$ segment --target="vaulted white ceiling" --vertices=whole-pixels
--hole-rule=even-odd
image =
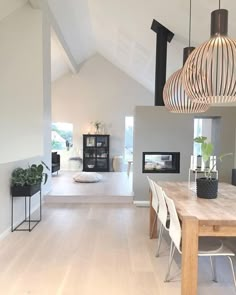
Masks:
[[[188,34],[189,0],[183,0],[85,0],[49,0],[49,4],[60,27],[67,43],[74,57],[78,64],[85,60],[95,52],[98,52],[153,92],[154,88],[155,62],[155,54],[156,38],[155,33],[149,29],[154,18],[175,33],[175,37],[168,47],[168,57],[167,76],[182,66],[182,48],[188,46]],[[198,45],[209,38],[210,28],[210,12],[218,8],[218,1],[214,0],[199,0],[197,1],[192,1],[192,35],[193,45]],[[236,20],[234,16],[236,9],[236,1],[230,0],[221,0],[222,8],[229,9],[229,32],[232,37],[236,37]]]
[[[143,85],[150,90],[154,92],[155,60],[155,56],[156,38],[155,34],[150,28],[153,19],[155,19],[170,29],[175,34],[174,38],[168,47],[167,77],[173,72],[182,66],[182,49],[188,45],[188,34],[189,0],[71,0],[48,0],[51,11],[61,31],[64,40],[74,60],[78,66],[92,55],[97,52],[99,53]],[[192,45],[198,45],[209,38],[210,28],[210,12],[218,8],[218,0],[192,0]],[[53,75],[54,79],[62,75],[68,68],[60,48],[60,44],[52,37],[52,55],[54,71]],[[236,0],[221,0],[221,7],[229,10],[229,35],[236,38],[236,19],[234,16],[236,9]],[[5,17],[18,8],[25,4],[28,0],[0,0],[0,19]],[[31,5],[36,8],[39,6],[40,0],[30,0]]]
[[[12,13],[16,10],[25,5],[28,1],[29,0],[0,0],[0,20],[6,17]]]
[[[82,63],[85,60],[90,56],[96,52],[96,49],[91,22],[91,18],[89,12],[87,0],[48,0],[49,5],[54,16],[62,32],[64,38],[73,56],[78,64]]]
[[[68,64],[68,60],[66,56],[66,54],[63,47],[62,46],[55,33],[52,28],[51,33],[51,80],[54,81],[61,77],[67,73],[70,72],[70,68]]]

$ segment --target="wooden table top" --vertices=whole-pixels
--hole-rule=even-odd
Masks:
[[[196,217],[200,223],[204,224],[227,225],[236,225],[236,187],[230,184],[224,183],[219,183],[218,197],[215,199],[211,199],[209,200],[205,199],[197,198],[195,191],[189,189],[187,182],[175,182],[159,181],[158,184],[162,187],[166,194],[169,198],[173,199],[174,202],[179,215],[180,219],[187,216]]]

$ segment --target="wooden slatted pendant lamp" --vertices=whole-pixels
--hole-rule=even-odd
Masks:
[[[189,98],[184,89],[183,85],[182,74],[183,68],[182,68],[173,73],[167,81],[164,87],[163,92],[163,99],[166,107],[170,112],[177,113],[201,113],[207,111],[209,105],[205,103],[196,103],[191,99]],[[190,46],[191,40],[191,0],[190,1],[190,6],[189,29],[189,47],[184,48],[183,57],[183,66],[187,59],[195,48]]]
[[[233,102],[236,101],[236,41],[227,36],[228,30],[228,11],[220,8],[220,0],[219,1],[219,9],[212,12],[211,15],[211,39],[195,49],[186,62],[183,71],[183,80],[184,88],[187,94],[194,102],[201,103],[215,103],[213,104]]]

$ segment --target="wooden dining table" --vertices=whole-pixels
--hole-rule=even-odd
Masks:
[[[194,189],[189,188],[188,182],[173,182],[161,181],[157,182],[163,189],[168,197],[174,201],[178,215],[182,223],[182,262],[181,285],[181,295],[197,295],[198,275],[198,241],[199,237],[209,236],[216,237],[236,237],[236,186],[225,183],[219,183],[218,195],[216,199],[208,199],[198,198]],[[155,215],[156,214],[151,205],[150,208],[150,238],[156,238],[157,227]],[[150,201],[152,200],[152,196],[150,193]],[[153,225],[155,226],[155,230],[153,230]]]

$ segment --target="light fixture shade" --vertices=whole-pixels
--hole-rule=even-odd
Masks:
[[[211,39],[194,50],[185,63],[183,70],[183,85],[188,96],[196,103],[212,103],[216,104],[236,101],[236,41],[227,37],[227,27],[228,23],[227,18],[228,14],[227,10],[220,9],[212,12]]]
[[[164,88],[163,93],[163,97],[165,105],[165,106],[170,112],[177,113],[201,113],[206,111],[209,107],[209,105],[204,103],[196,103],[188,97],[183,87],[182,74],[183,68],[181,68],[173,74],[170,77],[167,81]]]
[[[170,77],[167,81],[164,87],[163,92],[163,98],[165,106],[170,112],[179,113],[201,113],[206,111],[209,107],[209,105],[204,103],[196,103],[188,97],[185,91],[183,86],[182,75],[183,68],[181,68],[173,74]],[[185,47],[183,53],[183,64],[184,64],[195,48],[193,47]]]

